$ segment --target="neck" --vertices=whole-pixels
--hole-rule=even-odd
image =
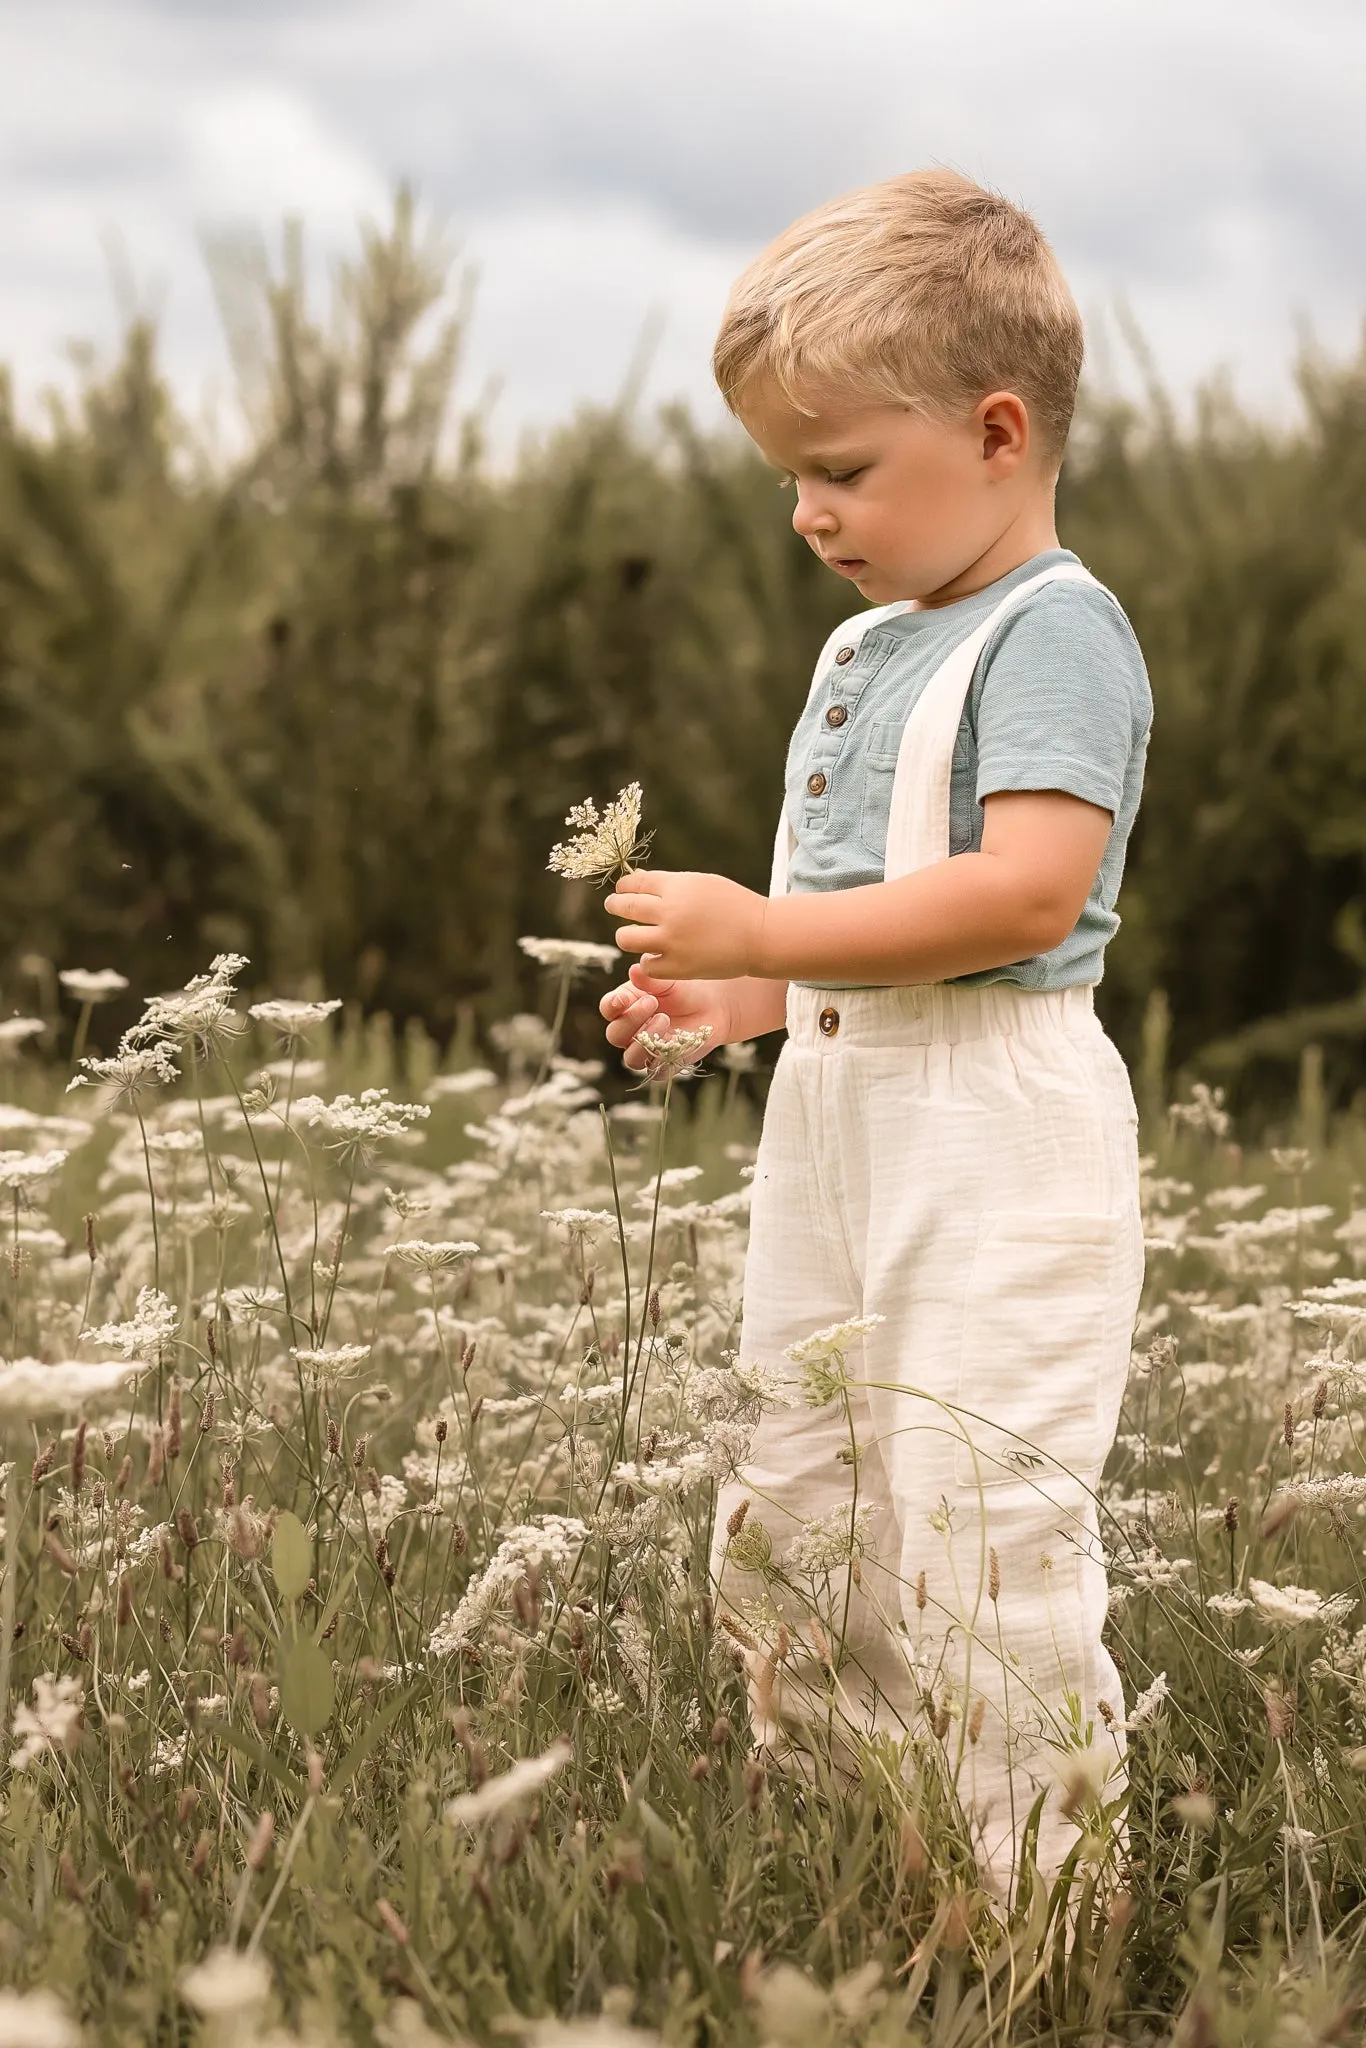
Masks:
[[[1060,547],[1055,520],[1054,492],[1051,483],[1046,492],[1032,492],[1010,523],[979,556],[943,586],[914,600],[915,608],[928,609],[951,604],[989,586],[1044,551]]]

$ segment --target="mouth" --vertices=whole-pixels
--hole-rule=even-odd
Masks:
[[[824,563],[842,575],[853,576],[866,570],[869,565],[864,558],[847,558],[823,557]]]

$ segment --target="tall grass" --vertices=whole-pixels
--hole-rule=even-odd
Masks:
[[[1123,1424],[1101,1495],[1113,1590],[1111,1634],[1130,1698],[1127,1860],[1087,1730],[1057,1751],[1078,1837],[1062,1877],[1001,1915],[979,1889],[950,1783],[954,1736],[932,1709],[902,1756],[869,1747],[853,1782],[821,1759],[804,1785],[750,1753],[742,1647],[717,1622],[707,1575],[712,1500],[765,1391],[735,1350],[757,1085],[745,1062],[604,1106],[598,1069],[564,1055],[541,1015],[506,1018],[495,1068],[438,1069],[435,1048],[413,1034],[405,1052],[307,1012],[244,1013],[226,959],[61,1097],[48,1067],[13,1043],[0,1117],[8,1247],[1,1289],[7,1660],[0,1914],[0,2038],[118,2042],[666,2041],[670,2043],[1331,2042],[1355,2035],[1366,1849],[1366,1637],[1361,1562],[1366,1130],[1353,1116],[1276,1132],[1274,1149],[1244,1154],[1207,1088],[1148,1122],[1144,1193],[1151,1263]],[[62,1394],[53,1361],[94,1377],[113,1360],[124,1393]]]

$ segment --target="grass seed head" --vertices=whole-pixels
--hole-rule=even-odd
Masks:
[[[1295,1706],[1293,1700],[1274,1687],[1268,1687],[1262,1695],[1268,1731],[1272,1739],[1279,1743],[1289,1740],[1295,1724]]]
[[[268,1809],[263,1811],[259,1817],[247,1847],[245,1858],[247,1868],[255,1872],[260,1872],[268,1861],[275,1836],[275,1821],[273,1812]]]
[[[917,1878],[923,1875],[929,1867],[929,1857],[924,1838],[916,1817],[908,1813],[902,1815],[899,1828],[898,1867],[902,1878]]]
[[[377,1901],[376,1910],[377,1916],[385,1930],[399,1947],[407,1947],[411,1939],[410,1933],[405,1923],[397,1911],[388,1900],[382,1898]]]

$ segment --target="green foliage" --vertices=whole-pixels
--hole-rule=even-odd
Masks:
[[[297,1602],[303,1594],[311,1574],[311,1548],[306,1531],[296,1515],[287,1511],[279,1516],[272,1539],[271,1548],[272,1567],[277,1587],[282,1598],[291,1603]]]
[[[277,1670],[281,1710],[296,1734],[304,1739],[314,1736],[326,1726],[331,1717],[335,1699],[335,1690],[331,1661],[316,1643],[301,1637],[292,1637],[282,1642]]]
[[[140,992],[183,978],[212,949],[240,947],[276,988],[332,990],[445,1035],[470,1003],[492,1017],[528,988],[511,943],[524,930],[604,936],[592,892],[561,889],[543,872],[543,852],[572,801],[643,781],[660,865],[717,867],[762,887],[780,791],[783,749],[817,645],[849,600],[790,531],[785,500],[737,436],[703,436],[675,409],[647,428],[622,407],[579,417],[494,474],[482,457],[479,421],[450,411],[469,293],[403,194],[389,230],[366,229],[325,327],[308,308],[299,231],[288,232],[278,270],[256,243],[214,244],[208,252],[250,431],[240,454],[210,463],[170,401],[146,324],[131,328],[120,360],[41,426],[0,418],[0,966],[10,1002],[32,1003],[23,975],[57,964],[119,965]],[[1131,1054],[1150,992],[1170,993],[1178,1065],[1217,1039],[1223,1072],[1282,1087],[1306,1037],[1325,1042],[1330,1096],[1359,1080],[1366,903],[1366,365],[1304,361],[1301,423],[1273,431],[1212,389],[1185,425],[1155,389],[1146,405],[1084,407],[1060,493],[1062,535],[1124,599],[1147,651],[1158,706],[1151,767],[1101,1004]],[[1291,1023],[1245,1043],[1244,1027],[1289,1010]]]
[[[1366,1020],[1356,996],[1366,964],[1361,932],[1366,804],[1366,500],[1366,357],[1335,366],[1307,355],[1300,365],[1303,419],[1279,430],[1245,415],[1217,387],[1202,394],[1192,425],[1180,424],[1155,387],[1145,408],[1097,405],[1084,412],[1060,494],[1060,532],[1124,601],[1149,661],[1156,711],[1145,796],[1121,899],[1126,925],[1110,957],[1104,999],[1109,1024],[1136,1053],[1138,1017],[1150,989],[1169,994],[1177,1060],[1277,1012],[1310,1012],[1286,1034],[1223,1051],[1221,1077],[1265,1056],[1276,1064],[1252,1077],[1265,1088],[1309,1037],[1330,1039],[1337,1083],[1362,1078],[1359,1048]]]

